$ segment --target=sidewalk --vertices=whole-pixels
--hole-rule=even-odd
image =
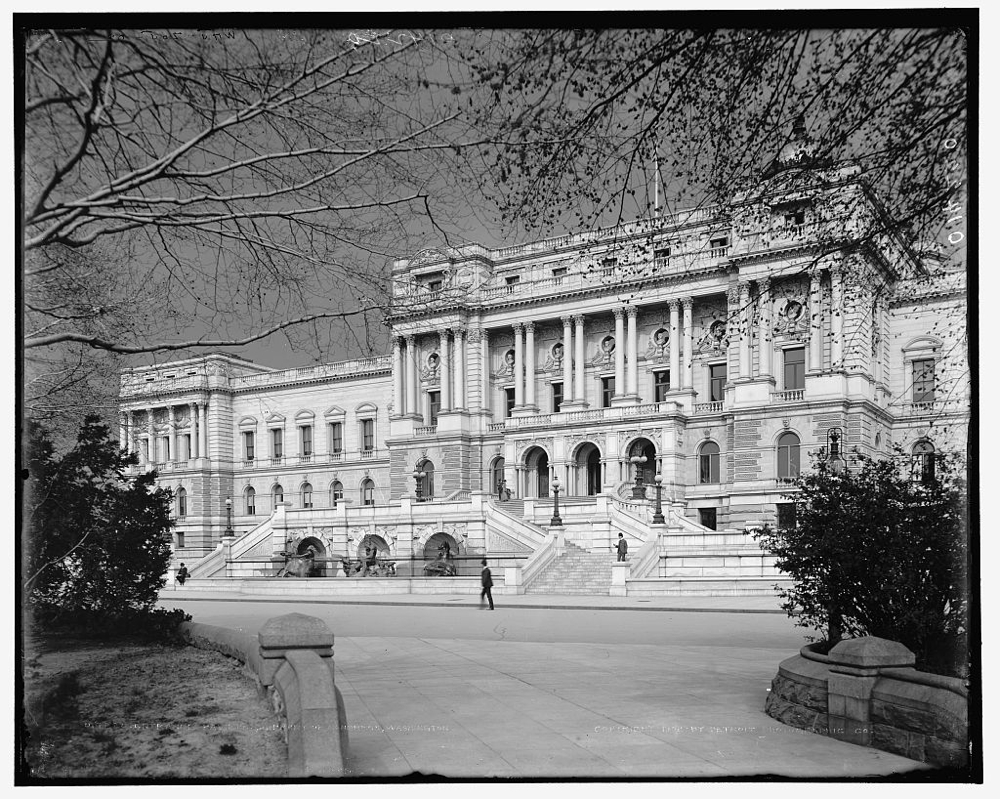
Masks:
[[[784,613],[780,606],[781,600],[775,596],[687,596],[665,597],[613,597],[607,596],[534,594],[506,595],[493,593],[497,607],[535,609],[635,610],[642,611],[753,613]],[[452,607],[456,599],[469,600],[470,594],[437,594],[433,595],[393,594],[363,596],[318,596],[312,593],[285,595],[250,595],[238,592],[191,590],[169,585],[160,592],[161,600],[267,602],[312,603],[342,605],[406,605],[436,607]]]
[[[274,611],[258,603],[301,605],[293,609],[323,618],[337,633],[335,664],[337,685],[344,698],[350,745],[349,776],[364,779],[403,778],[418,774],[458,778],[735,780],[740,779],[919,779],[932,770],[920,762],[782,725],[763,713],[767,692],[780,662],[798,649],[776,597],[633,597],[526,595],[495,596],[497,614],[474,612],[479,597],[467,594],[324,597],[309,595],[273,597],[169,589],[161,592],[161,602],[180,601],[201,621],[253,631]],[[596,625],[615,631],[616,644],[559,640],[560,614],[521,613],[538,609],[615,611],[619,614],[566,615],[566,625]],[[450,607],[451,613],[379,615],[379,606]],[[358,614],[344,614],[337,606],[369,606]],[[749,641],[734,630],[753,629]]]

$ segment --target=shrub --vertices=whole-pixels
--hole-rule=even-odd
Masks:
[[[25,495],[26,547],[24,593],[32,620],[45,629],[63,629],[76,625],[92,632],[124,624],[164,628],[163,617],[153,611],[170,560],[171,491],[155,487],[155,471],[128,478],[125,469],[138,462],[135,455],[122,452],[97,417],[90,416],[80,430],[76,446],[60,458],[55,457],[52,445],[42,427],[32,423],[29,433],[28,480]]]
[[[760,545],[775,555],[777,567],[795,580],[794,587],[780,590],[784,608],[797,624],[825,632],[828,647],[845,637],[872,635],[901,642],[914,652],[922,668],[964,671],[967,618],[967,551],[963,485],[953,462],[943,457],[938,458],[934,475],[917,482],[901,468],[903,457],[875,461],[861,456],[860,468],[836,474],[822,461],[814,471],[797,479],[798,492],[789,496],[796,504],[796,524],[780,529],[765,528],[754,535]]]

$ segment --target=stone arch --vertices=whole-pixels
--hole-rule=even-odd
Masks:
[[[520,494],[524,497],[536,497],[545,498],[549,496],[549,486],[551,467],[549,454],[545,448],[539,445],[533,445],[524,451],[524,465],[523,480],[524,484],[521,488]]]
[[[506,480],[505,469],[506,461],[503,455],[496,455],[490,463],[489,472],[490,477],[487,489],[495,496],[497,496],[502,482]]]
[[[295,552],[299,555],[303,555],[312,547],[314,554],[314,562],[308,576],[311,577],[323,577],[328,576],[328,564],[324,561],[328,556],[328,551],[322,540],[314,536],[307,536],[298,541]]]
[[[651,486],[654,482],[654,477],[657,472],[658,452],[655,442],[644,436],[640,435],[630,441],[625,448],[625,457],[629,467],[629,475],[631,480],[635,481],[637,473],[641,475],[641,486]],[[646,461],[633,467],[630,459],[634,456],[645,457]]]
[[[598,444],[589,440],[578,443],[571,455],[571,467],[575,474],[571,481],[572,491],[567,490],[567,495],[594,496],[601,493],[602,483],[602,462],[603,452]]]
[[[416,463],[416,470],[424,473],[424,476],[418,480],[420,498],[424,501],[429,501],[433,499],[435,494],[434,481],[435,463],[427,457],[423,457]]]
[[[366,533],[358,543],[355,555],[358,559],[364,559],[366,547],[376,546],[379,557],[389,557],[391,554],[391,549],[389,545],[382,536],[376,534]]]

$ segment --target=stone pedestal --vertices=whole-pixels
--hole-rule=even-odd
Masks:
[[[828,684],[828,733],[832,737],[860,745],[871,746],[873,738],[873,723],[871,717],[872,694],[879,677],[880,668],[913,666],[916,656],[901,643],[875,637],[864,638],[841,641],[828,654],[830,673]]]
[[[630,572],[630,563],[627,561],[623,562],[614,562],[612,569],[612,580],[610,590],[610,596],[614,596],[623,597],[627,595],[626,579]]]

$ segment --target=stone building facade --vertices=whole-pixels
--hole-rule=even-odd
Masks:
[[[121,439],[160,469],[160,481],[178,492],[178,552],[191,558],[212,552],[227,529],[226,499],[232,503],[232,528],[242,536],[279,510],[332,553],[348,553],[372,538],[395,555],[427,543],[433,531],[451,530],[461,550],[484,552],[499,546],[530,554],[533,538],[518,535],[488,509],[501,482],[539,518],[545,518],[556,481],[570,512],[565,535],[590,549],[608,548],[617,528],[587,522],[588,507],[646,496],[659,476],[663,501],[690,530],[744,531],[789,514],[787,481],[828,451],[833,434],[848,464],[853,455],[892,456],[897,446],[920,469],[931,463],[933,452],[964,450],[968,407],[964,273],[947,270],[932,247],[920,251],[876,227],[883,210],[851,168],[803,168],[802,149],[783,153],[765,186],[721,208],[707,208],[498,250],[474,245],[424,252],[392,264],[394,306],[389,316],[391,352],[383,357],[278,371],[218,353],[123,374]],[[639,542],[649,540],[648,518],[632,512],[630,527]]]

